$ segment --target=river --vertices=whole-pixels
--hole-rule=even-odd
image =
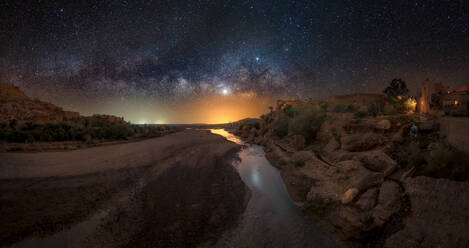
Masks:
[[[307,219],[302,212],[293,202],[289,195],[278,169],[272,166],[266,158],[262,147],[257,145],[244,143],[241,139],[228,132],[223,129],[212,129],[211,132],[220,135],[233,142],[243,145],[245,146],[239,153],[239,160],[236,160],[233,165],[237,170],[245,184],[250,188],[252,195],[245,212],[240,222],[237,227],[226,232],[213,247],[344,247],[334,235],[328,232],[318,224]]]

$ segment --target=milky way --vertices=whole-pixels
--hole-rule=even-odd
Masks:
[[[0,1],[1,33],[0,38],[0,79],[21,86],[29,95],[86,113],[105,112],[119,114],[119,108],[128,112],[135,108],[148,109],[151,105],[169,107],[220,95],[278,98],[306,98],[321,99],[330,95],[357,92],[380,92],[392,78],[404,78],[414,93],[426,77],[453,87],[469,82],[469,4],[464,1],[275,1],[271,0],[193,1],[87,1],[83,4],[72,1],[27,1]]]

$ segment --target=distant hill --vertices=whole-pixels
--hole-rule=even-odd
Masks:
[[[80,116],[79,112],[66,111],[61,108],[49,103],[37,100],[34,100],[25,95],[18,87],[8,83],[0,83],[0,123],[9,123],[12,121],[23,123],[31,122],[29,123],[39,124],[58,123],[80,119],[84,119],[90,122],[117,122],[125,120],[121,117],[117,117],[109,115],[95,115],[88,117]]]

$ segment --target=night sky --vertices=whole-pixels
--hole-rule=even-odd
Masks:
[[[0,1],[0,80],[18,85],[30,96],[85,114],[102,113],[120,115],[133,122],[212,122],[229,121],[266,112],[269,105],[277,98],[303,98],[322,99],[330,95],[364,92],[380,93],[393,78],[404,78],[414,95],[425,79],[440,81],[451,87],[469,83],[469,3],[465,1],[368,1],[333,1],[217,0],[181,1],[81,1],[8,1]]]

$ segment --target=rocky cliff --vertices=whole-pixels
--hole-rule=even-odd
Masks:
[[[279,132],[286,115],[275,111],[264,116],[258,123],[259,128],[243,123],[234,124],[230,130],[250,142],[263,145],[268,159],[280,170],[292,199],[310,216],[319,220],[342,237],[361,247],[469,247],[469,216],[465,212],[469,203],[469,191],[468,182],[445,179],[437,179],[423,175],[412,177],[416,170],[422,170],[424,175],[428,167],[414,167],[400,163],[401,159],[390,155],[394,148],[406,147],[408,142],[427,142],[431,143],[415,153],[425,153],[424,157],[415,156],[411,159],[421,159],[441,153],[432,139],[438,136],[438,127],[434,120],[407,115],[400,115],[358,119],[351,114],[324,113],[325,117],[313,141],[292,132],[291,128],[299,118],[293,116],[288,124],[289,130],[288,134]],[[409,136],[409,126],[416,123],[421,133],[415,138]],[[439,164],[439,172],[451,169]],[[428,166],[436,161],[436,155]],[[309,129],[314,122],[309,122]],[[460,169],[460,173],[467,173]]]

